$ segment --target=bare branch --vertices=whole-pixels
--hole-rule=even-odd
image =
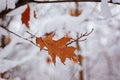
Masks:
[[[30,39],[31,38],[37,37],[37,36],[33,34],[28,31],[25,31],[30,35],[31,35]]]
[[[38,47],[41,47],[32,41],[19,35],[15,33],[1,25],[0,26],[0,27],[4,29],[10,33],[14,34],[14,35],[27,41],[28,41],[34,45]],[[48,50],[44,48],[45,51],[49,51]],[[32,36],[34,35],[30,33]],[[28,30],[27,32],[29,33]],[[35,38],[35,35],[34,36]]]
[[[20,38],[24,39],[24,40],[28,41],[34,45],[38,47],[41,47],[32,41],[17,34],[8,29],[1,25],[0,26],[0,27],[13,34]],[[82,41],[85,41],[87,38],[80,40],[80,39],[89,35],[93,32],[94,29],[92,29],[89,33],[85,32],[87,33],[81,34],[81,36],[76,39],[72,41],[65,45],[69,45],[73,43],[73,42],[80,41],[78,42]],[[27,31],[25,31],[33,37],[37,37],[31,33]],[[45,49],[43,50],[47,51],[49,50]]]
[[[60,0],[48,1],[40,1],[28,0],[28,2],[41,3],[57,3],[70,2],[101,2],[101,0]],[[109,3],[116,4],[120,4],[120,3],[113,3],[112,0],[110,0]]]
[[[16,36],[21,38],[27,41],[28,41],[38,47],[40,47],[32,41],[19,35],[15,33],[1,25],[0,26],[0,27],[13,34],[16,35]]]
[[[78,42],[87,40],[87,38],[80,40],[80,39],[90,35],[94,30],[93,27],[92,29],[89,33],[87,32],[83,34],[79,35],[81,36],[76,39],[72,41],[67,44],[68,45],[72,44],[73,42],[80,41]]]

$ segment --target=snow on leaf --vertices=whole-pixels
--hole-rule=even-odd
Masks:
[[[58,40],[53,40],[52,37],[53,39],[53,34],[52,36],[51,34],[43,38],[36,38],[36,43],[40,45],[41,46],[41,50],[44,49],[42,48],[46,46],[48,48],[48,52],[52,59],[52,61],[55,65],[56,61],[56,57],[57,55],[60,59],[62,63],[64,63],[66,59],[67,58],[68,58],[73,61],[76,62],[78,61],[77,57],[74,52],[76,49],[75,47],[65,45],[68,43],[66,42],[68,42],[72,39],[68,37],[64,37]]]
[[[26,9],[22,14],[22,23],[26,25],[27,28],[29,28],[29,24],[30,16],[30,7],[28,5]]]

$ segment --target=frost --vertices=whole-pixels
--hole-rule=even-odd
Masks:
[[[11,71],[11,79],[9,80],[79,80],[79,72],[81,69],[85,70],[85,75],[84,75],[86,80],[90,79],[91,80],[119,80],[120,78],[120,45],[120,16],[119,12],[120,6],[116,6],[110,5],[108,6],[107,1],[102,0],[101,9],[99,12],[99,8],[100,4],[90,3],[80,3],[82,10],[83,10],[81,15],[77,17],[69,16],[69,12],[70,8],[75,9],[75,4],[73,3],[68,3],[46,4],[35,4],[34,7],[36,9],[37,13],[37,18],[33,20],[33,17],[30,21],[30,30],[27,30],[30,32],[35,35],[39,37],[43,37],[45,34],[54,31],[56,34],[54,39],[58,39],[62,37],[68,32],[70,37],[76,38],[76,33],[80,33],[79,34],[87,32],[89,32],[93,27],[94,29],[93,33],[89,36],[88,36],[86,41],[80,42],[81,53],[85,58],[83,63],[84,65],[82,68],[79,64],[75,64],[70,61],[71,60],[66,59],[66,66],[61,63],[59,58],[57,58],[56,63],[57,61],[56,66],[51,63],[49,64],[46,63],[46,58],[50,57],[51,58],[48,54],[47,51],[40,51],[39,48],[34,45],[28,41],[22,39],[12,34],[5,31],[4,29],[0,28],[0,35],[8,35],[11,37],[12,41],[7,45],[3,48],[0,48],[0,73],[7,72]],[[22,7],[15,10],[6,15],[8,16],[7,17],[13,16],[11,21],[9,25],[9,30],[10,30],[23,37],[33,41],[34,42],[35,42],[35,38],[31,38],[30,34],[27,33],[24,26],[21,23],[21,15],[22,11],[24,11],[26,6],[22,6]],[[11,0],[9,0],[7,4],[9,8],[13,8],[15,2]],[[6,8],[6,4],[1,4],[7,0],[1,0],[0,11],[1,11]],[[0,20],[0,24],[6,24],[9,20],[7,19],[6,18],[7,22],[5,21]],[[101,18],[101,12],[102,10],[102,15],[106,18],[107,18],[112,17],[108,20],[108,19]],[[111,17],[110,11],[109,7],[111,8],[111,12],[115,14]],[[70,44],[75,46],[76,44],[72,43],[74,44]],[[33,5],[31,2],[30,6]],[[86,76],[89,75],[91,76]]]
[[[0,80],[6,80],[1,78],[0,78]]]
[[[120,0],[112,0],[113,3],[120,3]]]
[[[5,10],[6,6],[6,0],[0,0],[0,12],[4,10]]]
[[[0,12],[6,9],[6,8],[9,9],[14,9],[15,7],[15,3],[19,0],[0,0]]]
[[[111,16],[111,12],[109,7],[108,4],[107,0],[102,0],[101,5],[101,15],[106,18],[110,18]]]
[[[1,60],[0,58],[0,73],[2,73],[9,70],[17,65],[17,62],[8,60]]]
[[[19,0],[9,0],[5,1],[7,2],[7,9],[10,9],[8,8],[13,9],[15,8],[15,3]]]

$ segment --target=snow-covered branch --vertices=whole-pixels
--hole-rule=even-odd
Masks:
[[[32,0],[23,0],[21,1],[22,0],[18,1],[15,5],[15,8],[13,9],[6,9],[1,12],[0,13],[0,18],[4,17],[6,14],[21,6],[25,5],[29,3],[59,3],[72,2],[101,2],[101,0],[64,0],[56,1],[58,0],[52,1],[46,1]],[[114,0],[111,0],[107,2],[110,3],[119,5],[120,3],[120,1],[118,0],[119,1]]]
[[[0,26],[0,27],[4,29],[8,32],[14,34],[14,35],[27,41],[28,41],[36,46],[37,46],[34,42],[30,40],[19,35],[15,33],[1,25]],[[38,47],[39,47],[39,46],[38,45]]]

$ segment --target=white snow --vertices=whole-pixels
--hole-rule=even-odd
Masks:
[[[6,1],[7,3],[7,9],[14,9],[15,7],[15,3],[19,0],[8,0]]]
[[[106,0],[102,0],[101,3],[101,15],[106,18],[110,18],[112,15],[110,9],[108,5],[108,1]]]
[[[5,10],[6,6],[6,0],[0,0],[0,12],[4,10]]]
[[[120,0],[112,0],[113,3],[120,3]]]
[[[6,60],[1,60],[0,58],[0,73],[6,72],[7,71],[16,66],[18,62],[14,61]]]
[[[27,32],[26,34],[26,30],[39,37],[43,36],[47,33],[54,31],[56,34],[54,38],[58,39],[62,37],[67,34],[72,38],[76,38],[76,33],[80,33],[79,34],[83,33],[88,32],[93,28],[94,28],[94,30],[92,34],[87,37],[87,40],[79,43],[81,50],[82,51],[77,53],[82,55],[84,56],[83,67],[82,67],[78,64],[74,64],[73,62],[68,59],[66,60],[65,65],[61,63],[59,58],[57,56],[57,61],[56,65],[53,65],[53,63],[47,63],[46,60],[48,57],[51,58],[48,53],[47,51],[40,51],[40,49],[31,43],[12,34],[6,32],[4,29],[0,28],[0,35],[8,35],[10,36],[12,40],[9,44],[4,47],[6,48],[0,48],[0,73],[5,73],[3,72],[11,71],[11,79],[9,80],[79,80],[79,71],[83,69],[85,73],[84,75],[86,80],[88,79],[91,80],[119,80],[120,78],[120,48],[120,19],[119,15],[120,16],[119,12],[120,6],[108,5],[107,1],[103,0],[101,4],[91,3],[80,3],[81,5],[80,9],[82,9],[83,10],[81,15],[76,17],[74,16],[70,16],[69,14],[70,8],[75,9],[75,3],[68,3],[46,4],[34,4],[34,6],[31,2],[30,7],[32,8],[31,13],[30,28],[28,31],[26,28],[21,22],[21,16],[20,14],[25,10],[26,6],[23,6],[13,11],[8,14],[6,20],[2,21],[2,18],[0,21],[0,25],[5,24],[9,21],[9,17],[13,15],[13,17],[8,29],[18,34],[23,37],[33,41],[34,42],[35,42],[35,38],[30,39],[32,38],[31,37]],[[16,0],[12,0],[10,3],[10,0],[7,3],[7,8],[14,8]],[[6,6],[5,0],[1,0],[1,2],[5,3],[0,5],[0,11],[4,10]],[[32,9],[36,9],[37,13],[37,18],[35,19],[32,12],[35,11]],[[101,14],[105,17],[105,18],[101,18]],[[98,10],[101,5],[101,11]],[[111,15],[111,11],[114,15],[112,13],[112,18]],[[75,46],[74,42],[72,45]],[[110,18],[108,19],[104,19],[106,18]],[[1,43],[1,38],[0,41]]]

